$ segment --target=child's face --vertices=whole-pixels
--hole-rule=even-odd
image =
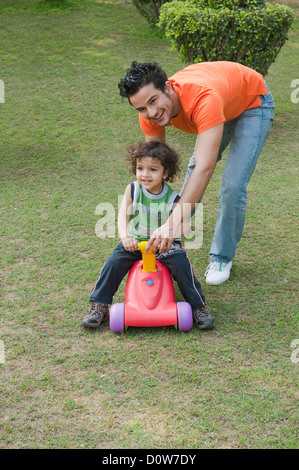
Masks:
[[[136,176],[137,180],[144,188],[152,193],[157,194],[162,191],[163,183],[163,179],[167,177],[167,172],[164,168],[159,160],[151,157],[143,157],[136,160]]]

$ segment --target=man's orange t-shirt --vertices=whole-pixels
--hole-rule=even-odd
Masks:
[[[181,107],[180,113],[176,117],[172,118],[169,124],[187,133],[198,134],[218,124],[232,120],[248,109],[261,106],[261,101],[259,96],[268,94],[262,75],[251,69],[238,63],[220,61],[218,62],[205,62],[191,65],[176,73],[169,79],[179,99]],[[159,135],[162,131],[161,126],[144,118],[139,114],[140,125],[144,134],[150,136]]]

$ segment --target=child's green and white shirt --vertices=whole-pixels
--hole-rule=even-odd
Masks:
[[[131,215],[129,224],[130,228],[130,235],[138,241],[147,240],[151,237],[151,235],[155,230],[166,222],[170,214],[173,210],[180,197],[178,193],[165,183],[163,183],[163,190],[158,194],[151,193],[144,188],[136,181],[131,184],[131,196],[133,201]]]

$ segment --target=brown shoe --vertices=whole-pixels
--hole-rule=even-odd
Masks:
[[[81,324],[83,326],[89,328],[98,328],[102,322],[108,320],[109,316],[109,311],[108,306],[107,304],[92,302],[91,301],[90,306],[86,316],[82,319]]]
[[[206,304],[200,308],[194,309],[193,310],[193,317],[195,321],[197,328],[202,329],[206,329],[213,328],[214,326],[214,319],[210,313]]]

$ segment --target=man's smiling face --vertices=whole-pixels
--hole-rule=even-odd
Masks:
[[[140,113],[142,117],[157,124],[162,127],[164,127],[168,125],[172,117],[176,116],[179,112],[179,105],[178,100],[171,83],[168,80],[165,84],[165,91],[163,92],[155,87],[153,83],[151,83],[140,88],[138,92],[130,97],[130,102],[135,109]]]

